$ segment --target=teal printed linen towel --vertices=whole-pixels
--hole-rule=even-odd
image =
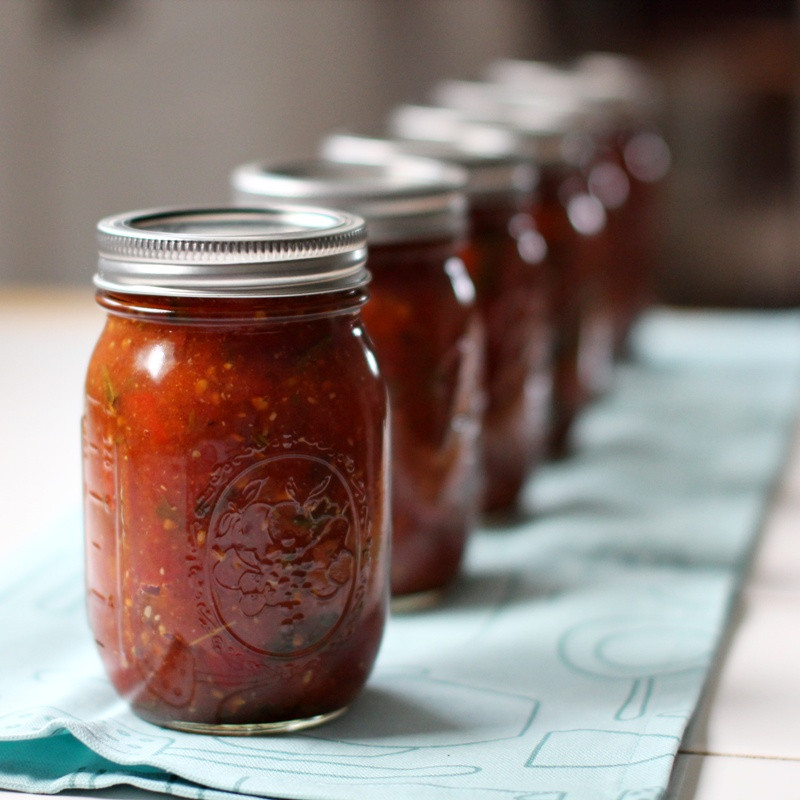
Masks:
[[[105,679],[84,616],[81,529],[77,513],[36,541],[28,555],[4,565],[0,601],[0,788],[43,793],[126,784],[197,800],[251,796],[305,800],[465,800],[655,800],[663,795],[679,743],[703,686],[785,450],[796,407],[800,373],[800,316],[792,313],[683,313],[663,311],[651,314],[639,330],[637,360],[620,368],[613,392],[589,409],[581,421],[575,455],[542,469],[528,487],[525,508],[515,520],[485,526],[473,540],[464,574],[440,608],[391,619],[376,669],[364,693],[342,719],[302,734],[242,739],[193,735],[160,729],[133,716]]]

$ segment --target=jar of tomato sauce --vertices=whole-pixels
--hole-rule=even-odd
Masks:
[[[583,129],[580,115],[572,103],[554,104],[523,103],[494,84],[470,81],[442,81],[434,89],[434,99],[445,106],[459,111],[465,118],[487,121],[508,126],[518,135],[520,149],[538,167],[539,179],[531,211],[537,229],[547,246],[548,264],[551,271],[552,305],[555,324],[553,404],[548,448],[552,455],[563,455],[569,450],[574,423],[582,409],[595,397],[607,389],[613,377],[613,318],[607,289],[611,249],[606,209],[590,190],[586,176],[588,167],[595,157],[593,142]]]
[[[389,388],[392,423],[392,532],[391,585],[394,608],[408,610],[434,603],[459,572],[468,537],[476,524],[480,504],[479,439],[484,401],[482,385],[484,333],[475,302],[475,289],[461,257],[465,243],[466,209],[463,191],[465,176],[458,169],[431,160],[403,157],[358,164],[315,158],[287,164],[248,164],[235,170],[232,180],[236,201],[251,204],[286,199],[345,208],[364,217],[367,221],[372,283],[363,315]]]
[[[393,109],[388,122],[390,133],[384,138],[339,133],[326,138],[323,151],[327,157],[355,160],[379,153],[413,155],[439,159],[462,168],[467,174],[466,190],[470,226],[469,247],[463,257],[476,288],[477,302],[487,334],[485,382],[487,401],[483,424],[482,454],[484,511],[509,511],[517,505],[523,487],[545,455],[552,393],[552,351],[553,333],[546,245],[530,212],[538,174],[531,161],[519,152],[517,137],[506,127],[465,121],[449,108],[405,105]]]
[[[300,729],[334,718],[346,708],[366,682],[381,640],[388,600],[389,490],[386,389],[360,316],[368,282],[364,221],[350,214],[319,209],[276,207],[266,209],[156,210],[111,217],[100,221],[97,300],[109,313],[88,367],[83,434],[88,615],[101,658],[114,686],[140,716],[161,726],[211,734],[247,734]]]
[[[669,171],[671,159],[670,149],[659,128],[658,120],[661,113],[661,89],[641,63],[629,57],[610,53],[587,53],[572,64],[574,78],[580,90],[595,110],[598,132],[605,154],[603,175],[618,176],[612,178],[616,186],[626,179],[629,190],[629,200],[609,215],[618,230],[619,264],[612,293],[615,315],[615,350],[620,357],[628,354],[631,332],[642,312],[652,305],[656,296],[656,277],[659,271],[658,241],[662,184]]]
[[[581,57],[568,68],[538,61],[500,60],[490,65],[486,72],[506,96],[520,102],[568,102],[581,107],[584,125],[594,142],[594,157],[586,162],[589,189],[603,204],[607,213],[611,247],[607,289],[614,326],[613,337],[615,355],[620,356],[626,353],[631,330],[644,309],[653,301],[657,258],[656,223],[658,218],[656,185],[663,179],[669,167],[669,149],[657,128],[659,89],[639,62],[626,56],[608,53],[590,53]]]
[[[540,170],[539,192],[532,213],[546,242],[553,271],[553,306],[560,325],[557,331],[555,354],[555,388],[550,443],[550,454],[560,457],[569,451],[575,422],[582,409],[611,385],[614,368],[614,318],[609,289],[613,247],[606,208],[590,189],[586,176],[587,164],[593,160],[594,149],[591,140],[574,128],[571,113],[549,108],[522,108],[511,111],[510,120],[528,143]]]

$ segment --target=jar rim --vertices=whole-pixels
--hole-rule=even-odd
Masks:
[[[93,283],[102,290],[135,294],[230,297],[281,296],[340,291],[365,285],[370,278],[366,268],[366,232],[363,218],[340,210],[274,203],[268,207],[250,208],[216,207],[168,207],[127,212],[103,218],[97,224],[98,266]]]
[[[329,160],[361,162],[399,155],[434,159],[463,170],[466,175],[465,189],[468,201],[477,196],[508,193],[532,193],[538,176],[529,159],[522,154],[513,131],[504,126],[464,122],[460,127],[453,124],[451,137],[429,138],[406,136],[398,128],[393,135],[372,135],[344,132],[330,134],[322,143],[321,152]]]

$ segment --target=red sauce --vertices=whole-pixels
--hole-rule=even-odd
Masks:
[[[487,333],[486,362],[487,407],[484,418],[483,457],[484,509],[491,511],[506,510],[515,506],[526,480],[545,454],[552,392],[552,343],[553,339],[549,277],[547,267],[547,246],[530,213],[511,197],[473,203],[471,211],[471,241],[467,264],[476,287],[478,303]]]
[[[479,509],[479,438],[482,398],[483,329],[473,301],[474,289],[453,241],[370,245],[369,267],[372,273],[371,297],[363,311],[366,327],[372,339],[389,388],[392,415],[393,531],[391,578],[392,594],[398,596],[443,589],[458,572],[468,535],[474,527]]]
[[[332,713],[348,705],[366,681],[381,639],[387,601],[388,541],[386,397],[359,315],[363,294],[352,292],[301,298],[246,300],[173,299],[99,294],[99,302],[111,312],[89,364],[83,429],[89,620],[111,681],[139,715],[158,724],[259,725]]]

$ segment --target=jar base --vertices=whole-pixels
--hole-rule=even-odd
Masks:
[[[184,721],[173,721],[156,723],[163,727],[184,732],[218,736],[251,736],[272,735],[296,732],[321,725],[336,719],[345,713],[349,707],[345,706],[334,711],[305,718],[262,723],[234,724],[219,724]]]
[[[401,614],[412,613],[429,609],[439,605],[442,601],[445,591],[442,587],[434,589],[427,590],[400,595],[392,596],[390,606],[392,613]]]

